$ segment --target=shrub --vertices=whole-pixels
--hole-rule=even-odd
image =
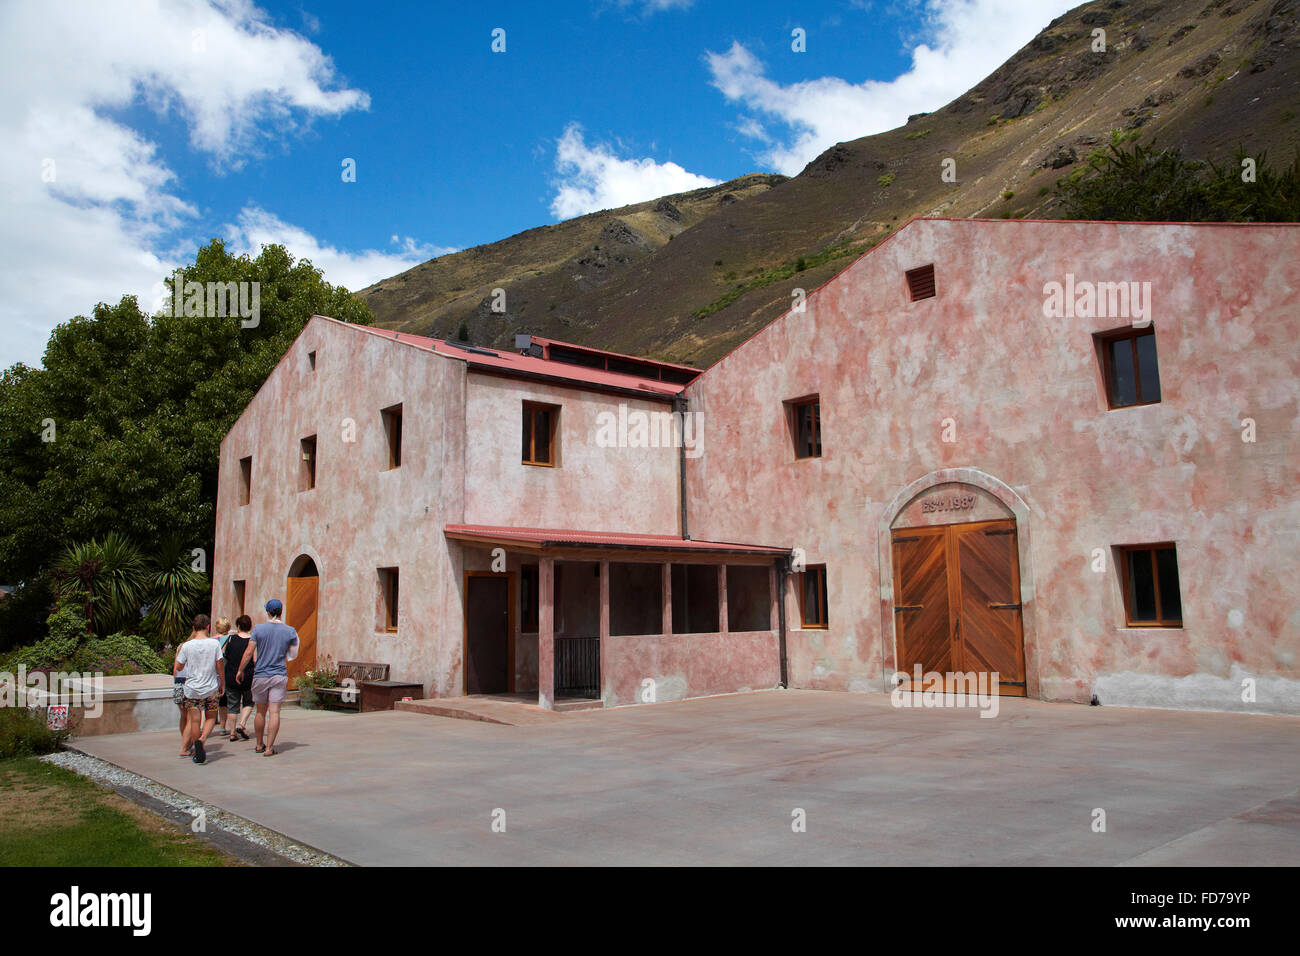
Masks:
[[[30,709],[24,706],[0,708],[0,759],[27,756],[36,756],[53,753],[70,734],[66,731],[54,731],[49,728],[45,709]]]
[[[878,185],[882,187],[888,187],[895,179],[895,174],[891,173],[880,175],[877,180]]]
[[[34,644],[16,649],[7,659],[7,669],[12,670],[23,664],[28,670],[47,669],[61,670],[76,654],[78,649],[86,637],[87,618],[77,605],[69,604],[57,609],[47,618],[48,636]]]
[[[147,673],[165,673],[171,670],[142,637],[123,633],[118,633],[106,638],[90,640],[81,647],[73,659],[71,669],[89,673],[101,672],[108,676]]]

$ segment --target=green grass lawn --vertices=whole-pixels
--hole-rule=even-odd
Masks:
[[[239,864],[178,826],[64,768],[43,763],[31,756],[0,761],[0,866],[222,866]]]

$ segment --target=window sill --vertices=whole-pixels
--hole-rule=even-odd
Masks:
[[[554,463],[528,461],[524,461],[520,463],[526,466],[545,468],[552,468],[556,467]]]
[[[1161,404],[1161,399],[1149,402],[1144,402],[1122,405],[1108,405],[1107,411],[1120,411],[1138,408],[1148,407]]]

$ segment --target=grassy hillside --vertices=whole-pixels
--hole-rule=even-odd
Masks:
[[[1096,0],[1061,16],[983,82],[940,110],[912,118],[898,129],[833,146],[792,179],[754,175],[708,189],[531,230],[494,244],[439,258],[362,292],[382,325],[453,338],[463,321],[475,343],[508,345],[515,331],[529,331],[620,351],[695,364],[710,363],[787,309],[794,286],[812,290],[913,215],[1049,218],[1056,214],[1053,185],[1109,139],[1112,130],[1139,131],[1144,140],[1182,148],[1190,156],[1228,160],[1236,147],[1284,161],[1299,147],[1298,0]],[[505,314],[491,313],[487,296],[495,286],[507,289]],[[1097,29],[1105,30],[1106,52],[1092,50]],[[945,159],[954,161],[955,182],[942,177]]]

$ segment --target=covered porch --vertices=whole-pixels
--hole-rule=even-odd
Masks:
[[[465,572],[464,693],[536,693],[537,705],[551,710],[580,700],[609,707],[774,687],[784,680],[784,639],[778,594],[789,549],[749,544],[687,540],[671,536],[471,525],[446,525],[446,537],[462,544]]]

